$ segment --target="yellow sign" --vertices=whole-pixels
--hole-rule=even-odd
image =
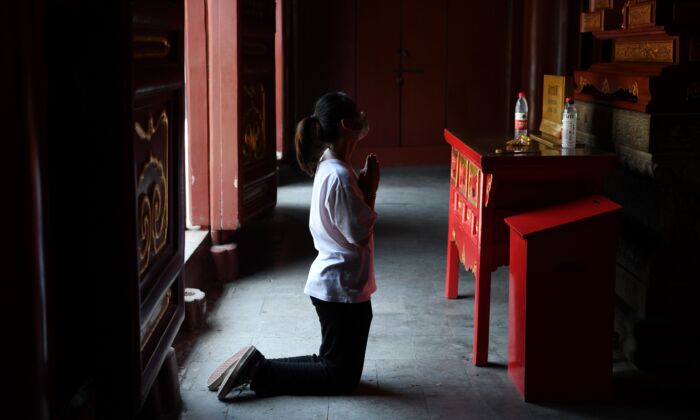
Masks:
[[[542,115],[542,119],[540,127],[541,132],[559,139],[561,138],[561,129],[562,113],[564,108],[565,98],[572,95],[572,83],[570,78],[565,76],[549,75],[544,75],[542,105],[543,103]]]

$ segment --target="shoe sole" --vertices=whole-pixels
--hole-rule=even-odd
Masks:
[[[220,389],[218,395],[218,400],[225,400],[225,398],[230,392],[234,387],[235,380],[239,375],[242,370],[246,367],[252,355],[258,350],[253,346],[249,346],[251,347],[246,348],[244,353],[242,357],[237,361],[233,365],[226,376]]]
[[[247,346],[240,350],[221,364],[212,372],[207,381],[207,386],[210,391],[216,391],[231,368],[243,355],[251,346]]]

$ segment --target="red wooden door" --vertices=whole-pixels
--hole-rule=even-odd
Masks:
[[[403,80],[401,95],[401,146],[432,146],[442,144],[445,122],[446,50],[446,2],[442,0],[438,1],[416,0],[403,0],[401,13],[402,23],[402,76]]]
[[[377,2],[366,0],[358,0],[357,78],[358,102],[370,118],[371,130],[362,148],[390,147],[392,151],[400,147],[429,146],[441,147],[445,116],[446,34],[446,1],[392,0]]]
[[[210,113],[210,195],[211,227],[214,242],[226,242],[229,235],[220,233],[235,231],[262,212],[273,208],[276,203],[275,43],[275,0],[240,0],[234,1],[208,0],[208,41]]]
[[[362,146],[379,147],[396,147],[400,145],[400,86],[393,71],[401,66],[399,51],[401,45],[400,14],[401,0],[388,0],[379,2],[371,0],[358,0],[357,9],[357,99],[358,105],[369,116],[371,129]]]

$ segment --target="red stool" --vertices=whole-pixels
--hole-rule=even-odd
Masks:
[[[611,395],[612,375],[612,342],[614,322],[615,276],[618,213],[623,207],[601,196],[592,196],[586,198],[506,218],[505,222],[510,226],[510,268],[508,366],[509,375],[524,399],[528,401],[572,401],[608,399]]]

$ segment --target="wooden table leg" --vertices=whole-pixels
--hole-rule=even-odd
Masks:
[[[451,232],[448,233],[447,250],[446,284],[445,292],[447,299],[456,299],[458,296],[459,268],[459,252],[455,242],[451,238]]]
[[[475,280],[474,322],[473,356],[472,359],[473,364],[477,366],[486,366],[488,362],[489,324],[490,312],[491,271],[480,264],[476,271]]]

